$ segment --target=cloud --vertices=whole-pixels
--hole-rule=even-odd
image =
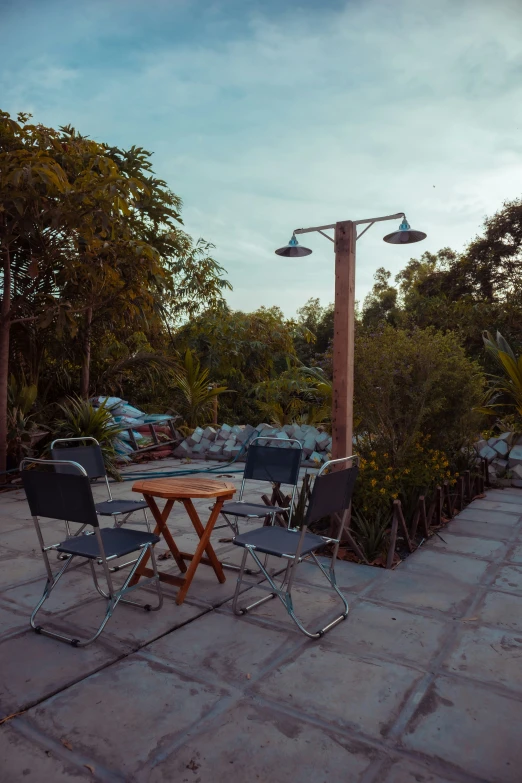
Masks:
[[[345,4],[187,3],[95,3],[82,9],[55,3],[55,20],[67,28],[66,44],[54,32],[51,45],[29,36],[22,71],[11,70],[2,84],[8,110],[32,109],[39,120],[56,125],[70,122],[94,137],[123,145],[140,144],[155,151],[155,168],[184,199],[186,228],[216,243],[216,257],[227,269],[235,290],[228,296],[232,306],[246,309],[277,303],[290,315],[308,296],[333,297],[333,245],[318,235],[305,236],[314,254],[297,262],[283,260],[273,254],[297,227],[406,211],[411,223],[428,233],[428,240],[415,248],[397,248],[382,244],[382,235],[394,226],[374,226],[358,246],[357,298],[363,298],[379,265],[397,272],[412,254],[449,245],[458,250],[477,232],[484,216],[498,209],[504,199],[520,196],[522,100],[522,8],[518,2],[419,0],[354,0]],[[14,11],[9,24],[18,30]]]

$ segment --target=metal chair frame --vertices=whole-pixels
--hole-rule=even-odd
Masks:
[[[76,442],[91,442],[98,449],[101,462],[99,475],[94,475],[87,470],[90,479],[104,478],[107,487],[108,497],[108,501],[103,501],[103,504],[114,502],[107,473],[103,464],[103,459],[99,442],[94,437],[86,436],[85,437],[61,438],[53,440],[51,444],[51,453],[54,457],[56,452],[55,445],[61,443],[66,444]],[[129,502],[137,505],[137,507],[127,512],[115,512],[111,514],[103,513],[96,511],[102,516],[110,516],[113,518],[115,527],[120,527],[126,523],[131,515],[135,513],[139,510],[143,510],[145,523],[150,533],[150,524],[147,515],[147,505],[145,501],[134,500]],[[112,573],[121,569],[135,564],[136,560],[134,559],[111,568]],[[72,535],[70,529],[69,522],[65,520],[66,531],[68,536]],[[58,555],[58,559],[66,559],[67,556]],[[67,448],[57,449],[66,452]],[[102,504],[95,504],[97,507]]]
[[[70,644],[76,647],[83,647],[95,641],[100,635],[120,602],[142,608],[148,611],[158,611],[163,605],[163,596],[152,542],[140,544],[141,552],[122,586],[118,590],[114,586],[108,562],[119,557],[118,553],[107,557],[93,500],[91,520],[82,524],[77,534],[67,538],[65,542],[46,545],[43,537],[38,514],[31,513],[46,567],[47,579],[42,597],[31,614],[30,625],[36,632]],[[67,636],[61,633],[47,629],[35,623],[36,616],[62,577],[70,567],[75,557],[88,558],[95,589],[107,602],[107,608],[104,618],[94,635],[84,640]],[[107,593],[100,586],[94,565],[93,558],[76,554],[68,554],[66,561],[57,573],[53,573],[47,552],[75,539],[82,534],[95,536],[100,556],[96,562],[102,565],[107,586]],[[123,596],[150,583],[155,583],[158,596],[158,605],[143,604],[124,598]],[[20,471],[23,479],[25,465],[29,463],[47,466],[64,465],[71,467],[88,480],[88,474],[84,467],[76,462],[64,460],[47,460],[27,458],[20,463]],[[129,585],[141,562],[149,552],[154,573],[152,577],[144,578],[134,586]],[[82,533],[87,525],[93,526],[92,532]],[[92,492],[88,481],[87,485],[92,499]]]
[[[244,547],[244,552],[238,576],[232,607],[235,614],[242,615],[276,597],[281,601],[287,612],[300,631],[310,638],[318,639],[346,618],[349,611],[347,600],[337,586],[335,571],[335,566],[345,520],[351,501],[351,489],[346,499],[346,508],[331,510],[332,514],[336,513],[340,516],[338,532],[335,538],[324,536],[314,536],[319,540],[311,552],[309,547],[303,554],[309,524],[316,520],[311,514],[315,484],[307,515],[301,530],[294,528],[288,528],[288,532],[298,536],[298,542],[294,553],[268,553],[288,560],[280,585],[276,583],[267,568],[267,552],[262,562],[255,550],[265,551],[255,545],[246,543],[236,544]],[[310,562],[318,567],[342,602],[343,612],[322,628],[313,632],[307,629],[295,614],[291,593],[298,565],[305,561]],[[239,607],[238,601],[242,584],[268,591],[268,595],[247,606]],[[246,581],[244,577],[248,554],[252,557],[268,584]],[[328,461],[321,468],[315,479],[319,477],[331,466],[352,460],[352,468],[342,470],[358,469],[359,458],[355,455]],[[328,544],[335,544],[329,566],[327,570],[315,555],[316,551]]]

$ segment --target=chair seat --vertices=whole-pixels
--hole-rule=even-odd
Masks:
[[[241,517],[262,518],[277,511],[286,511],[288,508],[278,507],[276,508],[262,504],[247,503],[239,502],[231,502],[223,505],[222,510],[221,508],[222,513]]]
[[[142,500],[113,499],[115,500],[109,500],[98,503],[95,506],[97,514],[104,516],[111,516],[121,514],[126,514],[141,509],[147,508],[148,506],[147,501]]]
[[[119,557],[138,550],[148,543],[155,544],[161,540],[158,536],[126,528],[104,528],[100,530],[106,557],[115,556]],[[96,535],[91,534],[72,537],[65,540],[56,548],[58,551],[73,555],[77,555],[92,559],[96,559],[101,556]]]
[[[234,544],[242,547],[253,546],[258,551],[280,557],[284,555],[295,556],[300,536],[300,531],[294,531],[279,527],[266,526],[237,536],[232,540]],[[301,556],[308,554],[325,545],[325,540],[320,536],[310,533],[305,534]]]

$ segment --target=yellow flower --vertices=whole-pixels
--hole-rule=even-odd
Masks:
[[[386,452],[384,455],[384,458],[388,458],[389,456],[388,452],[387,454]]]
[[[377,454],[376,451],[374,451],[370,452],[370,453],[372,457],[376,457]]]
[[[375,469],[377,468],[377,464],[372,460],[370,463],[370,466]]]
[[[398,493],[392,493],[392,498],[397,499],[398,495]]]
[[[373,488],[377,483],[377,480],[375,479],[371,479],[371,484]]]
[[[386,481],[390,481],[391,480],[391,476],[387,475],[386,474],[385,479]]]
[[[404,473],[407,474],[411,473],[410,472],[410,469],[406,468],[405,470],[404,468]]]
[[[383,488],[381,488],[380,491],[381,494],[385,494],[386,490]]]

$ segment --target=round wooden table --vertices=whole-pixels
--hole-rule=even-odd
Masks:
[[[178,605],[183,603],[199,563],[212,566],[220,583],[227,581],[222,566],[210,543],[211,534],[224,502],[231,499],[237,490],[233,483],[204,478],[179,477],[179,478],[147,479],[138,481],[133,484],[132,490],[143,495],[156,522],[155,534],[163,536],[173,557],[184,576],[182,577],[160,572],[160,580],[180,587],[175,600]],[[179,550],[167,525],[167,519],[176,500],[183,504],[200,540],[195,553],[187,553]],[[216,500],[206,525],[202,523],[192,501],[196,499],[212,499]],[[149,556],[145,556],[129,585],[136,584],[142,575],[151,576],[154,571],[146,566]],[[156,502],[156,498],[165,498],[166,502],[161,512]],[[185,560],[191,561],[188,569]]]

